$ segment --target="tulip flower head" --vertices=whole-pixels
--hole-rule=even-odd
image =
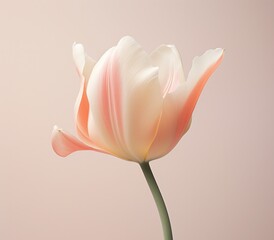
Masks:
[[[81,81],[80,91],[75,106],[75,120],[78,139],[55,126],[52,135],[52,145],[55,152],[63,157],[80,150],[92,150],[110,154],[123,159],[141,163],[162,157],[171,151],[190,127],[192,113],[202,90],[208,79],[222,61],[224,50],[219,48],[206,51],[203,55],[194,58],[191,69],[186,80],[183,70],[181,59],[177,49],[172,45],[162,45],[149,54],[131,37],[126,36],[121,39],[116,46],[111,48],[96,62],[86,54],[82,45],[77,43],[73,44],[73,56]]]

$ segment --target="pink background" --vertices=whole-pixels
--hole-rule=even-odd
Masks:
[[[224,61],[205,87],[194,113],[191,129],[170,154],[151,164],[169,209],[175,240],[274,240],[274,147],[274,110],[273,106],[274,94],[273,64],[274,44],[274,2],[265,0],[186,0],[176,1],[130,0],[106,1],[80,0],[75,1],[32,0],[2,1],[0,12],[0,79],[1,138],[0,146],[0,240],[85,240],[162,239],[162,230],[155,205],[138,165],[94,152],[81,152],[64,159],[54,155],[49,140],[54,123],[74,134],[73,108],[80,84],[72,59],[71,47],[74,40],[83,43],[90,55],[96,59],[107,49],[114,45],[123,35],[131,35],[149,52],[162,43],[174,43],[182,54],[186,75],[191,65],[192,58],[210,48],[221,47],[226,49]]]

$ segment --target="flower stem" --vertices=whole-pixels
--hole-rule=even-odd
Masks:
[[[142,170],[150,189],[152,193],[154,199],[157,206],[161,221],[163,230],[164,238],[164,240],[171,240],[173,239],[171,226],[166,206],[165,204],[159,188],[151,170],[150,166],[148,162],[145,162],[140,164]]]

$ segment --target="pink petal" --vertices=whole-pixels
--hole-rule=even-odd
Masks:
[[[86,55],[83,46],[80,44],[76,44],[76,42],[73,46],[73,55],[76,67],[81,78],[81,84],[80,89],[75,105],[75,120],[76,124],[77,132],[82,141],[90,145],[94,145],[95,146],[94,142],[90,139],[88,131],[89,104],[88,101],[86,93],[86,88],[89,77],[92,70],[95,64],[95,61]]]
[[[149,161],[160,157],[166,154],[173,149],[183,135],[186,133],[190,126],[191,122],[191,116],[196,103],[204,85],[210,76],[220,63],[223,56],[223,51],[218,49],[214,50],[210,50],[200,57],[196,57],[195,59],[187,81],[180,84],[176,90],[167,94],[164,100],[163,110],[161,119],[155,139],[148,153],[146,160]]]
[[[147,161],[159,158],[163,156],[169,152],[174,148],[174,137],[176,136],[177,130],[178,121],[180,113],[181,108],[185,97],[186,97],[186,90],[185,86],[181,85],[178,89],[171,93],[167,94],[164,100],[163,109],[161,119],[159,124],[157,133],[153,142],[148,152],[146,160]]]
[[[119,143],[121,140],[122,128],[120,107],[121,101],[121,80],[119,74],[119,70],[117,66],[117,61],[113,61],[114,55],[114,48],[112,48],[103,55],[95,66],[91,75],[91,78],[87,88],[87,92],[88,100],[90,104],[89,109],[91,115],[88,122],[88,127],[90,136],[97,144],[97,145],[109,150],[117,155],[124,155]]]
[[[161,118],[155,138],[147,154],[146,161],[158,158],[166,154],[173,149],[174,136],[176,135],[179,113],[187,94],[186,89],[186,85],[180,56],[177,50],[174,46],[168,45],[163,45],[154,51],[151,55],[152,60],[155,65],[159,66],[159,80],[161,84],[162,91],[164,99],[163,108]]]
[[[90,147],[83,143],[73,136],[67,133],[55,126],[53,130],[51,140],[53,149],[56,153],[57,154],[62,157],[65,157],[70,154],[76,151],[83,150],[90,150],[99,151],[103,152],[103,151]]]
[[[89,104],[86,93],[86,84],[87,86],[85,79],[82,79],[82,80],[79,93],[75,104],[75,119],[77,132],[82,141],[83,141],[88,144],[94,144],[90,137],[89,138],[88,128],[89,108]]]
[[[217,68],[222,61],[224,52],[223,49],[217,48],[218,49],[210,50],[206,51],[202,56],[196,57],[194,58],[192,66],[187,79],[187,87],[188,95],[186,100],[181,110],[179,118],[179,123],[177,126],[177,132],[174,143],[175,145],[179,141],[183,134],[187,131],[191,117],[192,113],[200,95],[206,83],[209,78]]]

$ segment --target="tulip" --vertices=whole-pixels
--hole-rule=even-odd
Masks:
[[[162,45],[150,54],[146,53],[132,37],[123,37],[115,47],[111,48],[96,62],[85,54],[82,44],[73,44],[73,55],[76,66],[81,79],[81,88],[75,106],[75,116],[76,128],[79,139],[69,134],[55,126],[52,135],[52,147],[57,154],[64,157],[78,150],[92,150],[112,155],[119,158],[139,163],[149,186],[157,206],[163,227],[164,240],[173,240],[169,217],[164,201],[150,167],[149,161],[162,157],[171,151],[190,127],[192,113],[203,88],[208,79],[218,66],[223,58],[223,50],[219,48],[206,51],[203,55],[194,58],[191,69],[186,80],[184,76],[181,59],[177,49],[171,45]]]
[[[52,147],[57,154],[64,157],[78,150],[93,150],[113,155],[119,158],[140,163],[159,158],[170,152],[189,128],[191,123],[191,115],[202,90],[209,77],[219,65],[223,57],[223,49],[208,50],[203,55],[194,58],[191,69],[186,80],[184,76],[181,59],[177,49],[172,45],[162,45],[150,54],[146,53],[133,38],[126,36],[121,39],[116,46],[111,48],[96,62],[86,54],[82,45],[77,43],[73,44],[73,56],[81,81],[80,91],[75,106],[75,119],[78,139],[59,128],[55,126],[52,135]]]

